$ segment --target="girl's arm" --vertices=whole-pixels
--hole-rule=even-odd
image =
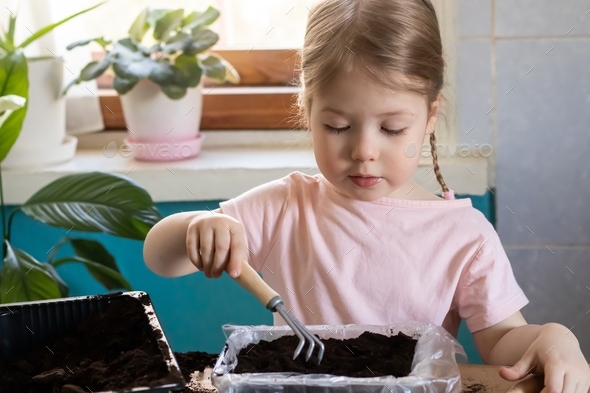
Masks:
[[[188,225],[193,219],[201,215],[219,213],[221,209],[217,209],[212,211],[199,211],[178,213],[165,217],[153,226],[147,235],[144,243],[143,252],[144,261],[151,271],[159,275],[166,277],[172,277],[181,276],[193,273],[199,271],[190,260],[187,253],[186,236]]]
[[[578,341],[570,329],[557,323],[548,323],[544,325],[528,325],[521,313],[517,312],[510,317],[495,325],[473,333],[475,343],[482,360],[487,364],[510,366],[500,368],[499,373],[502,378],[509,380],[520,380],[530,373],[544,374],[545,389],[541,393],[587,393],[590,388],[590,368],[580,348]]]

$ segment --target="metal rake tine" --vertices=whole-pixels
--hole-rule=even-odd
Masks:
[[[323,343],[300,322],[297,318],[293,316],[293,322],[300,328],[302,333],[310,340],[310,346],[307,353],[306,362],[311,356],[316,343],[319,348],[318,357],[318,364],[320,363],[323,357],[324,352],[325,348]]]
[[[299,338],[300,341],[294,353],[293,360],[297,358],[301,351],[305,343],[305,337],[303,334],[294,323],[290,316],[286,312],[282,304],[283,303],[279,303],[274,306],[274,310],[276,310]]]
[[[309,341],[310,347],[307,352],[306,361],[310,358],[316,343],[320,346],[318,365],[322,359],[324,351],[324,344],[318,339],[299,321],[292,315],[288,315],[283,306],[283,301],[276,291],[266,284],[254,269],[248,264],[247,260],[243,260],[242,273],[234,279],[243,287],[257,297],[260,302],[265,305],[268,310],[279,313],[299,338],[300,342],[295,351],[293,359],[297,358],[301,351],[304,345],[306,340]]]
[[[287,316],[295,326],[292,330],[297,331],[306,337],[306,341],[309,345],[305,359],[307,363],[312,354],[315,346],[315,342],[313,339],[313,337],[295,316],[291,315],[287,315]]]
[[[310,359],[317,342],[319,348],[318,359],[318,365],[323,358],[325,348],[323,343],[312,333],[294,316],[286,313],[282,304],[277,304],[275,308],[300,339],[300,342],[293,359],[294,359],[299,355],[304,343],[302,340],[302,334],[307,340],[309,347],[306,356],[306,362]]]

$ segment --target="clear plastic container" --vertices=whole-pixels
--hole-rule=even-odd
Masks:
[[[221,393],[288,392],[330,392],[349,393],[354,392],[379,393],[460,393],[462,389],[459,369],[457,362],[467,360],[466,353],[458,341],[443,328],[434,324],[417,322],[389,325],[314,325],[306,327],[321,339],[335,338],[340,339],[356,338],[366,331],[391,336],[401,332],[418,340],[409,376],[397,378],[390,376],[367,378],[353,378],[323,374],[258,373],[232,374],[237,364],[237,355],[241,349],[251,344],[256,344],[262,340],[271,341],[285,335],[294,334],[289,326],[248,326],[226,325],[222,327],[227,339],[226,345],[215,365],[212,376],[212,383]]]

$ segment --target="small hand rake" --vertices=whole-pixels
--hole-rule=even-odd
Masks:
[[[324,344],[314,335],[296,318],[285,310],[283,301],[279,295],[267,284],[262,279],[248,263],[244,261],[241,275],[235,279],[239,284],[255,296],[268,309],[273,312],[278,312],[285,321],[299,338],[300,341],[295,351],[293,359],[297,358],[301,351],[307,341],[309,345],[305,360],[308,361],[312,354],[316,344],[319,346],[318,361],[318,365],[321,361],[324,353]]]

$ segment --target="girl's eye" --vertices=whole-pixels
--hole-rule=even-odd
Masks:
[[[331,133],[335,133],[338,134],[346,130],[348,127],[337,128],[330,126],[326,124],[325,125],[326,129]]]
[[[403,134],[407,134],[407,128],[405,128],[398,130],[390,130],[385,128],[381,128],[388,134],[394,136],[402,135]]]
[[[406,134],[407,128],[405,128],[398,130],[390,130],[385,128],[381,128],[389,135],[396,136],[403,134]],[[348,129],[350,127],[346,127],[336,128],[325,124],[326,129],[331,133],[335,133],[338,134]]]

